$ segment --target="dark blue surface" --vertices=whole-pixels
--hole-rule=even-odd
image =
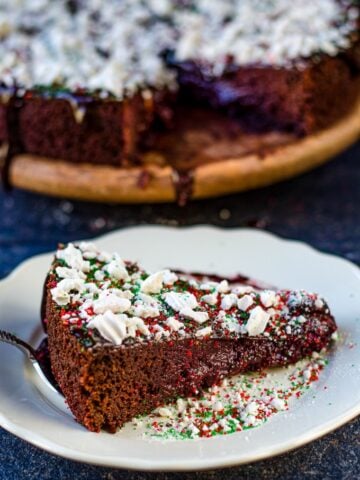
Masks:
[[[264,189],[214,200],[193,203],[182,209],[172,205],[131,206],[98,205],[53,199],[18,191],[6,195],[0,191],[0,277],[4,276],[24,259],[35,254],[54,249],[58,242],[93,237],[114,229],[139,224],[188,225],[206,223],[227,227],[252,226],[265,229],[286,237],[304,241],[322,250],[341,255],[360,265],[360,143],[324,167],[293,180]],[[0,480],[27,478],[46,479],[60,478],[65,479],[185,479],[189,478],[210,479],[269,478],[286,479],[360,479],[360,418],[329,435],[296,451],[273,459],[246,466],[225,470],[192,474],[149,473],[129,472],[79,464],[47,454],[0,429]]]

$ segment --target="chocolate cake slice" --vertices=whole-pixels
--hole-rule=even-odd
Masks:
[[[237,373],[287,365],[328,346],[336,329],[336,324],[325,301],[316,294],[289,290],[259,290],[250,286],[196,277],[192,278],[166,270],[148,273],[134,263],[123,261],[118,255],[99,251],[92,243],[60,245],[45,283],[43,306],[43,321],[47,332],[52,371],[77,421],[93,432],[103,429],[113,432],[135,416],[148,413],[155,408],[182,396],[194,395],[215,384],[223,378]]]

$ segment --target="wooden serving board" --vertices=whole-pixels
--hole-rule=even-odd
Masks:
[[[351,113],[333,126],[314,135],[299,139],[289,135],[277,134],[246,134],[232,121],[208,112],[193,112],[188,122],[183,123],[170,134],[166,134],[159,138],[157,150],[148,152],[143,155],[141,166],[128,168],[87,164],[83,163],[76,164],[60,160],[40,157],[28,154],[19,155],[13,159],[10,171],[10,183],[16,187],[48,195],[99,202],[132,203],[163,202],[171,202],[177,199],[178,172],[187,170],[184,181],[186,189],[192,186],[192,198],[198,199],[223,195],[264,186],[292,177],[314,168],[324,163],[360,138],[360,102],[358,102]]]

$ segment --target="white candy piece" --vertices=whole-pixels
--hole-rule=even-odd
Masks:
[[[141,300],[137,300],[132,308],[132,314],[141,318],[155,318],[159,316],[160,315],[160,311],[158,306],[156,302],[152,304],[148,302],[145,302]]]
[[[60,306],[64,306],[68,304],[70,301],[70,297],[69,293],[56,287],[52,289],[51,288],[51,292],[52,298],[56,304]]]
[[[222,411],[224,408],[223,403],[222,405],[221,401],[216,401],[213,406],[213,410],[216,411]]]
[[[173,317],[169,317],[165,322],[168,327],[173,331],[177,332],[178,331],[185,326],[184,325],[184,324]]]
[[[318,297],[317,296],[315,302],[315,306],[317,309],[321,309],[324,307],[324,303],[323,300]]]
[[[281,411],[279,410],[284,410],[286,409],[286,405],[285,401],[277,397],[273,397],[275,398],[271,401],[271,404],[275,409]]]
[[[104,272],[100,270],[96,270],[95,274],[94,275],[95,280],[98,281],[103,281],[105,277],[105,273]]]
[[[104,313],[108,310],[114,313],[123,313],[130,309],[131,305],[130,299],[122,298],[113,293],[109,293],[105,291],[101,293],[98,299],[93,301],[93,309],[96,314]]]
[[[203,328],[196,331],[196,337],[204,337],[212,334],[212,330],[211,326],[210,326]]]
[[[172,285],[178,279],[176,275],[169,270],[163,270],[152,274],[146,279],[142,282],[141,289],[142,292],[152,294],[160,293],[164,285]]]
[[[230,288],[227,280],[222,280],[218,285],[217,287],[217,291],[220,293],[224,293],[228,292]]]
[[[59,298],[63,296],[62,293],[63,292],[66,294],[70,294],[70,292],[74,292],[79,293],[84,291],[85,287],[84,288],[85,283],[83,279],[77,278],[79,279],[64,279],[59,282],[58,283],[56,287],[51,290],[51,293],[53,297],[54,301],[56,301],[56,300],[55,296]],[[64,305],[64,303],[61,304]]]
[[[188,405],[188,402],[185,400],[181,398],[178,398],[176,404],[177,402],[177,409],[179,413],[183,413],[186,409]]]
[[[232,293],[234,293],[237,295],[242,295],[253,292],[256,290],[253,287],[245,285],[237,285],[231,289]]]
[[[122,261],[117,259],[112,261],[104,266],[103,269],[108,272],[109,275],[116,280],[121,280],[126,281],[130,278],[127,270],[123,262]]]
[[[274,306],[276,303],[276,292],[275,292],[271,290],[265,290],[261,292],[260,297],[261,303],[267,308]]]
[[[167,418],[173,418],[173,413],[169,408],[163,407],[161,407],[156,410],[156,411],[159,415],[159,416]]]
[[[218,284],[217,282],[207,281],[209,282],[205,282],[201,284],[200,285],[200,290],[207,291],[213,290],[217,288]],[[197,286],[196,281],[192,281],[194,282],[194,286]]]
[[[150,333],[147,327],[141,319],[136,317],[129,317],[125,314],[114,314],[112,311],[108,310],[103,314],[98,315],[92,318],[88,323],[88,328],[96,328],[99,332],[101,336],[110,342],[116,345],[121,345],[126,338],[135,338],[138,331],[147,337]]]
[[[218,297],[216,293],[212,293],[214,294],[208,294],[201,297],[201,300],[209,305],[213,306],[217,304],[217,301]]]
[[[234,293],[232,293],[223,296],[221,302],[221,308],[224,310],[228,310],[237,304],[238,298]]]
[[[256,336],[262,334],[264,331],[271,316],[259,306],[257,306],[251,311],[250,316],[248,320],[246,325],[246,329],[250,337],[251,336]]]
[[[63,260],[66,264],[70,268],[84,272],[88,272],[90,269],[90,264],[88,261],[84,261],[81,251],[77,248],[70,242],[65,249],[61,249],[57,251],[56,256],[59,260]]]
[[[248,413],[250,415],[256,415],[258,413],[259,405],[255,402],[250,402],[246,407],[246,413]]]
[[[228,316],[224,315],[217,318],[221,320],[222,327],[230,332],[241,333],[242,331],[242,327],[239,323],[237,319],[231,316],[227,317]]]
[[[207,312],[205,312],[195,311],[188,307],[184,307],[180,312],[180,315],[191,320],[193,320],[201,324],[205,322],[209,319],[209,316]]]
[[[101,251],[103,252],[100,252],[97,258],[101,262],[109,263],[111,261],[112,257],[113,256],[109,253],[105,251]]]
[[[58,266],[55,270],[57,275],[61,278],[68,279],[75,279],[80,278],[85,280],[86,276],[82,271],[72,268]]]
[[[82,252],[87,252],[98,253],[98,250],[95,244],[90,242],[81,242],[79,245],[80,250],[84,251]]]
[[[237,302],[237,305],[240,310],[246,311],[254,302],[253,297],[250,295],[244,295],[244,296],[240,298]]]
[[[165,301],[171,308],[177,312],[179,312],[185,308],[193,309],[199,306],[195,296],[193,294],[184,292],[185,293],[171,292],[166,292],[163,296]]]

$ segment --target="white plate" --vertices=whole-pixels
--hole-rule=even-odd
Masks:
[[[184,229],[175,229],[163,227],[137,227],[112,233],[98,239],[98,245],[107,250],[119,251],[124,258],[136,259],[149,269],[169,267],[227,274],[243,273],[279,286],[317,291],[327,298],[341,330],[348,339],[337,348],[319,382],[286,413],[279,413],[263,426],[243,432],[206,439],[162,443],[145,439],[125,429],[115,435],[90,433],[76,423],[61,401],[55,404],[48,393],[41,394],[34,385],[33,376],[24,365],[24,360],[15,348],[0,344],[0,424],[10,432],[48,451],[74,460],[115,467],[149,470],[193,470],[228,466],[252,461],[278,454],[309,442],[343,424],[360,413],[360,351],[356,344],[360,346],[360,269],[345,260],[318,252],[301,243],[284,240],[257,230],[223,230],[203,226]],[[34,332],[39,321],[39,306],[43,281],[51,260],[51,253],[27,260],[0,284],[0,327],[13,332],[26,339],[34,338]]]

